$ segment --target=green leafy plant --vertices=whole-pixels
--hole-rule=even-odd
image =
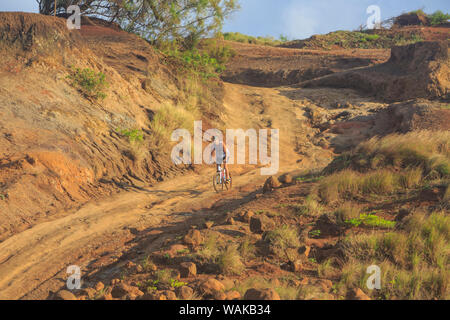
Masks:
[[[98,99],[102,100],[106,98],[106,93],[104,93],[104,89],[106,89],[108,85],[105,74],[101,72],[98,73],[91,69],[87,68],[83,69],[77,68],[72,68],[71,74],[67,77],[72,81],[72,85],[82,92],[87,98],[98,100]]]
[[[122,130],[118,130],[122,135],[128,138],[130,143],[142,142],[144,139],[144,135],[141,129],[124,129]]]
[[[312,237],[319,237],[321,234],[321,230],[314,230],[312,231],[308,234]]]
[[[170,279],[170,286],[173,288],[177,288],[182,287],[187,285],[189,283],[182,282],[175,279]]]
[[[386,220],[373,214],[361,214],[359,218],[355,218],[346,220],[346,223],[350,225],[356,227],[360,227],[358,226],[363,225],[369,227],[374,227],[387,228],[389,229],[394,228],[396,223],[393,221]]]
[[[432,26],[436,26],[447,22],[450,18],[450,15],[447,13],[443,13],[443,12],[439,10],[433,13],[434,14],[428,15],[428,16],[430,23]]]

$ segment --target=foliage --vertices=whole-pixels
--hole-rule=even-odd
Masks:
[[[83,15],[98,17],[111,22],[118,23],[123,29],[137,34],[151,41],[158,42],[169,39],[177,39],[182,40],[186,48],[193,48],[201,37],[207,36],[221,29],[224,19],[240,7],[236,0],[170,0],[164,1],[146,0],[57,0],[57,13],[65,13],[65,9],[70,5],[75,4],[79,6]],[[37,0],[41,14],[52,15],[54,11],[54,0]]]
[[[361,225],[369,227],[391,228],[394,228],[396,223],[393,221],[386,220],[373,214],[361,214],[359,218],[354,218],[346,220],[346,223],[353,226],[357,227]]]
[[[96,99],[102,99],[106,98],[106,94],[102,91],[109,85],[106,81],[106,76],[103,72],[98,72],[98,73],[91,69],[87,68],[83,69],[77,68],[72,68],[72,73],[67,77],[72,81],[72,85],[81,91],[86,97]]]
[[[279,39],[274,39],[276,38],[268,36],[266,37],[260,37],[262,36],[256,37],[247,35],[239,33],[240,32],[228,32],[223,34],[223,36],[224,40],[233,41],[243,43],[253,44],[257,45],[276,46],[280,45],[288,41],[287,37],[283,35],[282,36],[281,34]]]

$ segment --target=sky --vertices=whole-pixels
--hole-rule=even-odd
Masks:
[[[227,20],[224,26],[224,32],[238,32],[255,36],[273,36],[277,39],[281,34],[291,39],[302,39],[307,38],[314,34],[322,34],[338,30],[354,30],[365,24],[370,15],[365,12],[370,5],[379,5],[382,20],[413,10],[422,8],[425,12],[430,13],[439,10],[450,13],[450,0],[444,0],[239,0],[242,8]],[[14,11],[37,12],[37,4],[35,0],[0,0],[0,11]]]

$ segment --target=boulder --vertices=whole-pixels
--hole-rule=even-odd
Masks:
[[[253,216],[250,220],[250,228],[251,232],[258,234],[261,234],[267,231],[268,231],[272,230],[275,226],[275,222],[271,219],[268,217],[264,215],[259,215],[257,216]]]
[[[195,229],[191,229],[188,233],[184,238],[184,243],[195,247],[199,246],[203,243],[204,239],[204,238],[200,232],[201,231],[199,231]]]
[[[71,292],[67,290],[62,290],[57,293],[56,294],[54,298],[56,300],[77,300],[77,297]]]
[[[281,300],[280,296],[278,294],[274,289],[268,288],[266,289],[251,289],[247,290],[244,296],[244,300]]]
[[[131,298],[135,298],[143,295],[145,294],[136,287],[128,285],[124,283],[120,283],[116,285],[115,285],[111,292],[112,297],[115,298],[121,298],[125,296],[129,296]]]
[[[185,262],[180,264],[180,276],[183,278],[187,278],[192,277],[197,275],[197,268],[195,264],[191,262]]]
[[[187,286],[184,286],[177,288],[177,294],[180,300],[191,300],[193,296],[194,292],[195,291],[191,288]]]
[[[208,296],[214,296],[219,292],[223,292],[225,289],[224,285],[219,281],[213,278],[208,278],[207,280],[202,283],[199,287],[199,290],[204,294]]]
[[[272,176],[266,180],[266,181],[263,187],[263,193],[265,193],[273,191],[273,189],[278,188],[281,186],[280,182]]]

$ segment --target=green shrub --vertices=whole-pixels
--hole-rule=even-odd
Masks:
[[[387,228],[389,229],[394,228],[396,223],[393,221],[386,220],[373,214],[361,214],[359,218],[354,218],[346,220],[345,222],[350,225],[357,227],[361,225],[368,227],[372,227]]]
[[[439,25],[445,23],[450,19],[450,15],[439,10],[430,15],[428,15],[429,20],[431,25],[434,26]]]
[[[141,142],[144,140],[144,135],[141,129],[123,129],[123,130],[119,130],[119,131],[123,136],[127,137],[130,143],[134,143]]]
[[[103,72],[98,72],[98,73],[91,69],[87,68],[83,69],[75,68],[68,77],[72,81],[72,85],[81,91],[86,97],[94,99],[106,99],[106,94],[102,91],[109,85],[106,81],[106,76]]]
[[[259,45],[273,46],[277,46],[283,44],[283,43],[288,41],[288,37],[281,35],[279,39],[274,39],[276,38],[268,36],[266,37],[256,37],[247,35],[237,32],[228,32],[223,34],[223,37],[225,40],[238,42],[243,43]]]

